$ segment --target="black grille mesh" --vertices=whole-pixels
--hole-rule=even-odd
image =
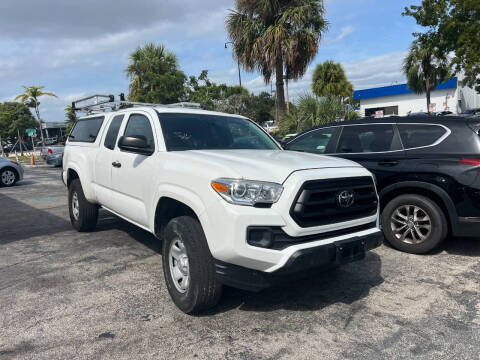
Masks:
[[[336,179],[329,179],[309,181],[305,182],[297,195],[290,211],[291,216],[299,226],[304,227],[318,226],[358,219],[374,215],[377,212],[378,200],[372,178],[368,177],[356,177]],[[345,190],[354,192],[354,201],[352,205],[348,207],[340,207],[338,200],[338,195]]]

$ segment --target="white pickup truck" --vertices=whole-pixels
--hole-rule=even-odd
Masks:
[[[78,120],[68,139],[64,153],[62,178],[68,187],[71,224],[79,231],[93,231],[96,225],[99,207],[103,208],[150,232],[163,242],[163,266],[166,285],[175,304],[186,313],[197,313],[217,304],[223,284],[255,291],[315,269],[328,268],[364,258],[365,252],[380,245],[383,237],[378,225],[378,200],[374,179],[370,172],[356,163],[343,159],[284,151],[260,126],[240,116],[191,109],[145,106],[86,116]]]

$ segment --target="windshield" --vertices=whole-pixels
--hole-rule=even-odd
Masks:
[[[159,113],[159,117],[167,149],[169,151],[202,150],[225,150],[246,149],[269,150],[280,150],[276,144],[267,134],[251,121],[239,118],[224,116],[197,114],[163,113]]]

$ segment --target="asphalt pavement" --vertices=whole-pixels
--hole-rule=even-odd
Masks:
[[[320,275],[313,275],[290,285],[253,293],[227,288],[218,307],[203,316],[193,317],[181,313],[170,300],[162,273],[161,244],[150,234],[102,210],[96,232],[80,234],[74,231],[69,223],[66,190],[60,179],[60,170],[52,168],[26,169],[25,180],[12,188],[0,188],[0,359],[278,359],[480,359],[480,239],[449,239],[440,251],[426,256],[409,255],[384,246],[369,253],[366,259]]]

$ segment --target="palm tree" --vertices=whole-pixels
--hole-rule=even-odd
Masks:
[[[430,40],[425,36],[413,42],[408,54],[404,60],[403,70],[407,78],[408,87],[417,94],[421,94],[426,93],[427,111],[430,115],[431,92],[436,88],[438,84],[446,80],[449,75],[449,68],[446,59],[442,56],[438,55],[439,51],[434,45],[434,41]]]
[[[284,70],[288,79],[298,79],[304,75],[309,64],[317,53],[320,39],[328,24],[324,17],[325,12],[323,0],[236,0],[235,9],[231,11],[226,20],[227,33],[234,49],[234,58],[248,71],[258,70],[268,84],[274,72],[276,77],[276,96],[281,119],[285,108],[284,81]]]
[[[65,132],[66,135],[70,134],[71,131],[77,119],[76,116],[76,114],[71,105],[67,105],[64,109],[67,120],[66,122],[67,126]]]
[[[130,54],[130,61],[125,71],[130,81],[130,89],[129,98],[131,101],[164,102],[178,101],[180,97],[184,94],[184,83],[186,79],[185,75],[182,71],[178,70],[178,61],[176,55],[168,50],[162,45],[155,46],[152,42],[142,47],[138,47],[134,52]]]
[[[42,142],[42,146],[45,147],[45,143],[42,126],[42,121],[40,116],[39,107],[40,104],[39,99],[42,96],[47,96],[58,97],[54,93],[45,91],[43,92],[44,86],[33,86],[25,87],[27,86],[22,86],[24,89],[24,93],[19,95],[15,97],[14,101],[20,100],[20,102],[30,107],[34,107],[38,123],[40,127],[41,138]]]
[[[313,76],[312,91],[313,89],[314,94],[320,97],[329,96],[338,96],[343,99],[352,97],[353,93],[353,85],[348,80],[341,64],[329,60],[321,64],[317,65],[314,71]]]

